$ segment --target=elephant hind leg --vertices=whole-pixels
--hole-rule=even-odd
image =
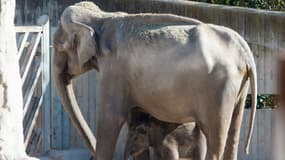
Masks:
[[[206,160],[220,160],[222,159],[225,146],[226,142],[226,131],[222,131],[221,129],[217,130],[213,130],[209,131],[212,132],[206,136],[207,138],[207,147]]]
[[[228,132],[230,124],[231,115],[226,114],[222,114],[219,118],[215,120],[211,120],[209,119],[207,124],[204,124],[206,123],[200,125],[202,130],[205,135],[207,142],[207,146],[206,159],[204,160],[220,160],[222,159],[226,143]],[[218,116],[218,112],[216,113],[211,113],[213,114],[217,114]]]
[[[224,156],[226,160],[236,160],[237,158],[238,147],[239,141],[240,128],[242,120],[242,114],[243,116],[242,110],[243,112],[243,107],[237,107],[234,112],[233,114],[232,121],[231,123],[226,146]]]
[[[224,155],[224,159],[227,160],[237,160],[238,149],[240,133],[241,126],[244,109],[245,102],[247,93],[248,85],[249,84],[245,84],[240,93],[239,98],[234,110],[232,117],[230,128],[229,130],[227,142]]]

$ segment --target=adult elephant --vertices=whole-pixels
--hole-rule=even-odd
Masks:
[[[247,152],[253,127],[257,92],[256,69],[252,53],[243,38],[229,28],[209,24],[205,24],[193,19],[167,14],[143,14],[107,13],[102,11],[95,5],[89,2],[76,4],[65,9],[61,16],[60,24],[54,36],[54,46],[55,50],[54,61],[54,79],[63,105],[73,123],[85,140],[96,158],[100,160],[111,160],[118,135],[122,125],[126,119],[129,108],[136,106],[141,106],[143,110],[162,121],[177,123],[197,122],[207,139],[207,160],[215,160],[223,158],[228,160],[237,158],[237,149],[245,99],[250,79],[252,94],[252,111],[250,125],[246,147]],[[96,69],[100,74],[100,106],[98,110],[97,129],[97,148],[95,138],[80,112],[72,88],[72,79],[92,69]]]

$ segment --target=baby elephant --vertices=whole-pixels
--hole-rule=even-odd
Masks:
[[[206,152],[206,141],[204,136],[197,125],[194,124],[196,123],[179,124],[162,122],[141,111],[137,109],[133,109],[128,120],[129,130],[127,137],[125,152],[125,159],[140,160],[146,160],[150,159],[155,160],[177,160],[181,159],[194,160],[200,160],[204,159]],[[150,151],[150,147],[153,149]],[[150,154],[152,150],[152,152],[154,154]]]

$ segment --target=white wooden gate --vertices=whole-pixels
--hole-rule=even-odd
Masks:
[[[24,131],[25,145],[27,148],[27,152],[31,154],[35,154],[37,152],[45,152],[50,150],[50,65],[49,42],[49,17],[45,15],[38,18],[38,25],[34,26],[16,26],[18,54],[18,56],[20,67],[20,73],[22,81],[23,98],[24,102],[23,108],[24,114]]]

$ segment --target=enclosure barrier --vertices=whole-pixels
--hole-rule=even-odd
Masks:
[[[23,99],[23,103],[24,119],[23,123],[24,127],[24,143],[27,148],[27,152],[32,154],[36,151],[43,152],[50,150],[50,65],[49,42],[49,17],[45,15],[38,18],[38,26],[16,26],[17,45],[18,51],[18,56],[20,67],[20,73],[22,81]]]

